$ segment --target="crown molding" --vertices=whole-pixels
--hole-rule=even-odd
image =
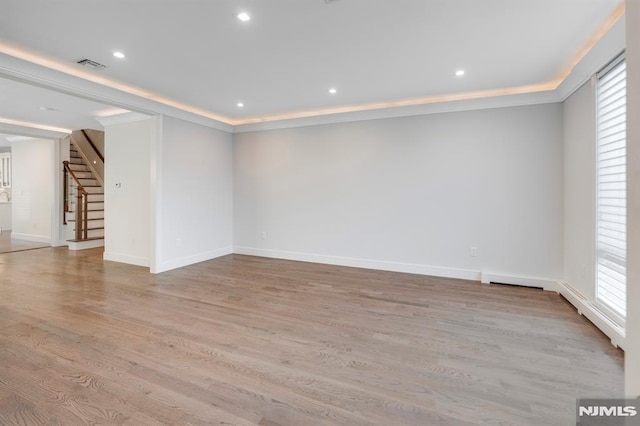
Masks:
[[[560,102],[560,97],[554,89],[548,91],[509,95],[426,104],[398,107],[394,107],[315,116],[237,125],[234,128],[234,133],[243,133],[268,130],[274,130],[299,127],[341,123],[413,116],[496,108],[510,107]]]
[[[625,19],[619,19],[601,39],[585,55],[573,68],[568,76],[562,81],[557,90],[561,101],[565,100],[570,96],[602,68],[626,48],[625,23]]]
[[[141,121],[151,119],[156,117],[151,115],[134,112],[128,112],[120,114],[95,119],[105,128],[109,126],[129,123]]]
[[[21,138],[57,139],[63,138],[70,133],[59,132],[48,130],[33,128],[34,127],[21,126],[12,124],[0,123],[0,134],[11,135]],[[11,136],[5,136],[6,139],[12,142]]]

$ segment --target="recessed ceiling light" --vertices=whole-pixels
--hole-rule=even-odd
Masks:
[[[455,72],[455,76],[460,77],[464,75],[465,73],[465,71],[461,69]]]
[[[236,15],[239,20],[243,22],[247,22],[247,21],[251,20],[251,16],[246,12],[241,12]]]
[[[241,108],[244,107],[244,103],[240,102],[238,102],[237,105],[237,107]]]
[[[120,59],[124,59],[125,58],[125,54],[119,51],[117,51],[113,53],[113,56]]]
[[[335,94],[337,93],[337,89],[335,88],[330,88],[329,91],[330,94]]]

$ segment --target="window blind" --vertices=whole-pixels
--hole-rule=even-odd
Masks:
[[[597,233],[596,244],[597,254],[596,277],[596,300],[617,314],[623,321],[626,317],[626,140],[626,64],[624,58],[620,57],[597,75],[597,92],[596,96],[597,122]]]

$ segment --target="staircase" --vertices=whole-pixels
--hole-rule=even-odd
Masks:
[[[72,143],[70,150],[70,154],[69,167],[81,185],[87,193],[87,217],[88,215],[86,238],[77,239],[75,231],[76,225],[77,194],[78,190],[75,179],[68,179],[68,201],[65,207],[65,223],[68,225],[67,230],[67,236],[70,250],[78,250],[97,247],[104,246],[104,192],[103,188],[83,158]]]

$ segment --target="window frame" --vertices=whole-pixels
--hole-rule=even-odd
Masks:
[[[626,107],[627,103],[626,68],[625,70],[624,85],[625,91],[624,106],[625,110],[624,119],[624,181],[625,185],[624,194],[625,201],[624,206],[624,237],[625,242],[624,257],[624,293],[625,313],[619,312],[615,308],[599,297],[601,291],[599,266],[602,259],[601,252],[606,251],[601,248],[600,239],[601,211],[600,207],[601,197],[600,181],[601,155],[600,150],[602,146],[602,141],[600,135],[600,119],[601,115],[600,104],[600,80],[621,64],[626,62],[625,52],[623,51],[604,67],[594,75],[595,123],[595,159],[594,163],[595,177],[595,218],[594,229],[595,233],[594,274],[595,293],[594,302],[595,306],[607,316],[620,326],[624,327],[626,320],[626,304],[628,284],[626,269],[627,263],[627,246],[628,231],[627,227],[628,209],[626,201],[628,197],[627,186],[628,177],[627,156],[626,148],[627,142],[626,130],[627,125]]]

